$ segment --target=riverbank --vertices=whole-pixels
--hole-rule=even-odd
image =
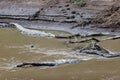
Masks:
[[[120,33],[116,31],[117,32],[111,32],[111,28],[109,29],[103,29],[105,28],[101,29],[103,28],[100,29],[96,27],[93,28],[92,25],[91,25],[84,27],[77,27],[73,29],[72,30],[72,26],[75,24],[71,23],[72,24],[68,23],[70,24],[66,23],[53,22],[39,21],[33,21],[21,20],[23,21],[19,20],[1,20],[4,22],[8,21],[6,22],[12,22],[17,23],[26,28],[36,29],[43,30],[55,30],[67,32],[73,34],[79,34],[83,35],[94,34],[100,33],[107,34],[116,35],[120,35]],[[4,24],[2,23],[0,23],[0,24]]]
[[[101,32],[109,34],[120,35],[119,28],[120,27],[112,27],[112,24],[111,27],[103,27],[106,25],[104,21],[100,24],[97,23],[100,22],[101,17],[100,19],[99,15],[100,16],[104,19],[104,16],[102,16],[101,12],[103,12],[109,8],[110,7],[116,4],[117,1],[109,0],[111,1],[103,1],[105,0],[100,1],[86,0],[86,4],[84,7],[80,7],[76,5],[69,2],[69,0],[47,0],[47,3],[46,1],[38,0],[35,1],[31,0],[25,0],[21,1],[17,0],[13,1],[8,0],[4,1],[1,1],[0,4],[1,4],[0,9],[1,7],[0,14],[0,22],[14,22],[18,23],[24,27],[29,28],[39,29],[52,30],[59,30],[69,32],[73,34],[81,34],[85,35],[86,34],[97,33],[101,33]],[[95,17],[97,16],[99,17],[97,18]]]

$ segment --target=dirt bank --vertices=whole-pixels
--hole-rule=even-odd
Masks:
[[[115,4],[111,6],[107,9],[105,10],[97,16],[96,21],[98,24],[101,24],[99,25],[103,28],[111,28],[116,29],[120,28],[120,5],[116,3],[117,4]],[[120,2],[119,0],[118,3]],[[114,30],[113,29],[113,31],[114,31]]]
[[[87,7],[85,8],[92,10],[93,8],[93,11],[98,11],[96,14],[96,16],[97,17],[93,18],[92,22],[94,26],[93,27],[95,30],[96,28],[102,31],[111,32],[112,33],[116,32],[119,33],[120,31],[120,1],[118,0],[89,0],[88,3]]]
[[[41,29],[47,29],[62,30],[67,31],[73,33],[85,33],[87,34],[93,32],[106,32],[114,34],[119,34],[119,12],[120,12],[119,5],[119,1],[117,0],[84,0],[86,1],[86,5],[83,7],[81,7],[77,5],[70,2],[70,0],[11,0],[4,0],[0,1],[0,22],[17,22],[21,24],[26,27],[30,28]]]
[[[0,0],[0,15],[33,15],[35,12],[44,7],[46,7],[52,4],[56,4],[56,0]]]

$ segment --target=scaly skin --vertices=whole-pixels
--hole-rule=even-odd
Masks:
[[[47,33],[43,31],[33,30],[27,29],[23,27],[17,23],[10,23],[10,24],[15,26],[18,30],[19,31],[23,34],[24,34],[35,37],[53,37],[51,38],[55,37],[55,35],[51,33]]]

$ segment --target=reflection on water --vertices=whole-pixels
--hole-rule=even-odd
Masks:
[[[82,45],[84,44],[78,44],[66,46],[65,41],[68,41],[64,39],[61,40],[53,38],[45,38],[35,37],[31,37],[24,35],[20,34],[20,33],[13,29],[0,29],[0,80],[45,80],[90,80],[119,80],[120,78],[119,76],[120,72],[120,66],[119,62],[120,60],[119,58],[111,59],[97,59],[102,57],[100,57],[91,55],[76,55],[74,51],[71,50],[73,47]],[[16,64],[22,63],[25,62],[63,62],[69,60],[75,60],[73,59],[86,60],[91,60],[86,62],[70,65],[62,65],[55,68],[48,68],[44,69],[39,67],[35,68],[22,68],[18,69],[14,68]],[[99,44],[111,50],[116,52],[120,52],[120,44],[119,46],[120,40],[111,41],[113,40],[109,41],[106,41]],[[47,31],[57,34],[65,34],[69,35],[69,33],[67,33],[59,31]]]

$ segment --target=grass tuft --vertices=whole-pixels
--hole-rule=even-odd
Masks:
[[[85,0],[70,0],[70,2],[71,2],[80,6],[80,7],[84,7],[86,4]]]

